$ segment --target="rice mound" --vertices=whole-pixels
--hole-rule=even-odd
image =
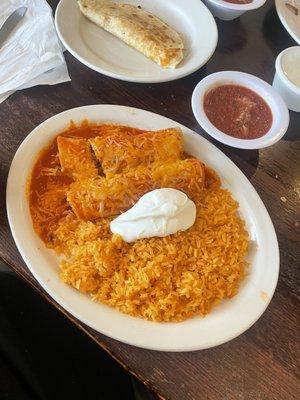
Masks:
[[[238,205],[228,190],[222,188],[218,184],[204,190],[196,203],[197,211],[196,223],[188,230],[162,238],[143,239],[130,244],[123,241],[121,237],[110,232],[109,225],[112,218],[105,218],[92,222],[79,221],[71,212],[60,221],[54,235],[54,249],[67,256],[60,266],[62,280],[82,292],[89,294],[93,300],[115,307],[122,312],[154,321],[181,321],[196,315],[203,316],[210,312],[211,308],[223,299],[230,298],[236,294],[241,280],[245,277],[247,268],[245,257],[248,250],[249,239],[243,221],[237,213]]]

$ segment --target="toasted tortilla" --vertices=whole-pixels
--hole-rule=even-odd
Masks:
[[[129,4],[116,3],[108,0],[78,0],[78,4],[81,11],[86,17],[99,26],[122,40],[127,44],[139,51],[162,67],[167,68],[174,68],[180,63],[183,58],[183,51],[184,47],[182,39],[178,33],[163,21],[154,15],[142,9]]]

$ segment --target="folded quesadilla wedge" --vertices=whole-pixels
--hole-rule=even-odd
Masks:
[[[111,33],[161,66],[165,68],[174,68],[180,63],[183,58],[183,51],[184,47],[182,39],[178,33],[163,21],[154,15],[138,7],[128,4],[117,3],[107,0],[78,0],[78,4],[81,11],[85,16],[100,27]]]

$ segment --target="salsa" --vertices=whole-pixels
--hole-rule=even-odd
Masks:
[[[252,3],[253,0],[223,0],[226,2],[236,4],[247,4]]]
[[[273,118],[272,113],[270,108],[263,98],[250,89],[242,86],[230,84],[225,84],[212,89],[205,94],[203,106],[206,115],[212,124],[221,131],[233,137],[243,139],[255,139],[261,137],[267,133],[271,127]]]

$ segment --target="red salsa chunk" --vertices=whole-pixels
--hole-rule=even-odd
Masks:
[[[237,85],[226,84],[215,88],[206,93],[204,99],[204,110],[211,123],[219,130],[235,138],[248,139],[256,139],[266,134],[269,130],[272,124],[273,116],[270,108],[263,98],[253,91],[245,87]]]

